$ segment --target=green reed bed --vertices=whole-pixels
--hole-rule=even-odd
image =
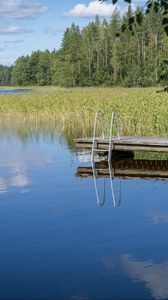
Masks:
[[[168,132],[168,93],[156,93],[158,88],[85,88],[76,88],[70,89],[51,87],[35,88],[34,93],[9,95],[0,95],[0,122],[1,126],[5,126],[11,122],[16,125],[31,124],[36,128],[42,127],[46,128],[57,127],[68,135],[73,135],[73,137],[82,136],[88,136],[92,134],[94,115],[97,110],[102,110],[106,112],[106,120],[105,122],[106,134],[108,134],[109,122],[111,111],[115,110],[119,112],[120,116],[121,130],[122,134],[127,135],[144,135],[167,136]],[[116,132],[116,125],[114,129]]]

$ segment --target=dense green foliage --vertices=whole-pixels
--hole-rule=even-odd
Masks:
[[[152,86],[158,84],[167,84],[168,80],[168,39],[162,25],[162,15],[152,10],[146,15],[141,9],[137,9],[134,13],[129,6],[127,13],[121,17],[117,11],[115,11],[110,21],[105,20],[101,22],[98,17],[81,30],[74,24],[65,31],[60,49],[52,52],[46,51],[37,51],[32,53],[32,55],[18,58],[15,63],[12,73],[11,84],[23,86],[29,85],[56,85],[68,87],[105,85],[103,86],[119,85],[132,87],[141,86]],[[142,23],[132,24],[133,31],[128,26],[124,27],[133,17],[138,13],[142,15]]]
[[[10,85],[12,80],[12,72],[13,68],[12,67],[4,66],[0,65],[0,83],[1,87],[3,85]]]
[[[166,0],[147,0],[144,6],[145,8],[145,13],[150,15],[151,11],[154,11],[157,15],[159,12],[162,17],[162,21],[161,23],[167,36],[168,36],[168,1]],[[141,13],[137,11],[133,17],[130,17],[128,24],[124,24],[127,26],[124,28],[129,27],[132,32],[133,30],[133,25],[136,25],[136,23],[141,24],[143,20],[143,17]],[[132,0],[122,0],[125,2],[131,4],[132,2]],[[120,0],[112,0],[112,3],[115,4]],[[101,2],[108,1],[106,0],[98,0]]]
[[[27,56],[25,57],[23,56],[18,58],[15,63],[12,74],[12,84],[21,86],[22,85],[50,85],[51,83],[51,61],[52,55],[47,49],[45,52],[39,51],[33,52],[31,56]]]
[[[121,28],[127,23],[134,14],[130,7],[127,12],[122,18],[116,10],[109,23],[105,19],[101,24],[97,16],[94,23],[90,23],[80,32],[79,28],[73,24],[70,28],[67,29],[64,35],[61,48],[58,54],[57,59],[54,64],[53,71],[56,77],[55,83],[65,86],[73,86],[114,85],[137,86],[149,86],[160,83],[167,83],[168,72],[168,68],[166,63],[168,55],[168,39],[161,25],[161,16],[153,11],[147,15],[143,14],[143,22],[132,31],[128,28],[122,32]]]

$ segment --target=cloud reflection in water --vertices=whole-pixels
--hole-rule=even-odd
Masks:
[[[45,152],[43,148],[36,147],[32,147],[32,145],[23,145],[20,140],[15,138],[10,141],[10,148],[9,145],[9,140],[4,138],[3,139],[1,144],[0,155],[0,195],[8,192],[10,188],[19,188],[21,193],[30,191],[30,186],[33,182],[31,174],[31,169],[34,168],[45,167],[46,164],[52,163],[52,159],[50,155]]]
[[[154,207],[150,209],[148,215],[148,217],[152,220],[153,224],[167,223],[168,221],[168,212],[164,211],[160,211]]]
[[[151,261],[139,261],[135,259],[129,255],[123,255],[121,259],[122,260],[122,264],[127,272],[127,273],[132,280],[137,281],[144,282],[147,288],[151,290],[153,298],[156,299],[168,299],[168,261],[163,262],[157,264]]]

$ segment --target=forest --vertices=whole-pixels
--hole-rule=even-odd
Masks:
[[[59,50],[47,51],[35,51],[29,56],[22,56],[17,59],[12,67],[0,66],[0,85],[4,85],[31,86],[35,85],[46,86],[51,85],[67,87],[98,86],[117,86],[136,87],[141,86],[143,87],[161,84],[167,84],[168,80],[168,38],[162,26],[162,16],[160,12],[151,11],[148,15],[140,7],[135,11],[129,6],[127,12],[121,16],[117,10],[113,14],[110,20],[100,20],[97,15],[94,22],[91,22],[82,29],[73,23],[64,33],[61,45]],[[137,13],[141,15],[142,21],[140,24],[131,21]]]

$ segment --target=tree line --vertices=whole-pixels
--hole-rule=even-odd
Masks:
[[[11,85],[12,73],[13,67],[11,67],[0,65],[0,84],[1,86],[6,85]]]
[[[130,5],[127,11],[122,17],[117,10],[113,14],[110,21],[104,20],[101,22],[97,16],[94,22],[91,22],[82,29],[74,24],[65,30],[59,51],[35,51],[29,56],[24,56],[20,57],[15,61],[14,66],[9,68],[0,66],[0,84],[10,84],[23,86],[32,85],[56,85],[68,87],[85,86],[96,86],[100,85],[109,86],[113,85],[134,86],[152,86],[158,84],[167,84],[168,80],[168,39],[162,25],[162,14],[153,10],[146,14],[141,8],[133,12]],[[134,14],[141,15],[142,20],[139,24],[135,22]],[[130,29],[131,17],[133,21]]]

